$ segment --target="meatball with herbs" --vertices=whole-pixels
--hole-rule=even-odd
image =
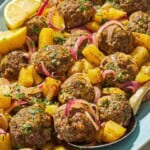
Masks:
[[[51,45],[53,46],[48,46],[40,50],[34,54],[33,55],[31,61],[38,73],[42,75],[46,75],[47,77],[47,74],[45,74],[45,69],[50,75],[51,73],[55,76],[56,75],[60,76],[68,71],[71,66],[73,65],[74,61],[70,53],[69,49],[63,46],[57,45]]]
[[[107,55],[111,54],[115,52],[123,52],[129,54],[127,53],[131,53],[134,47],[133,46],[133,38],[131,32],[126,30],[120,26],[116,24],[113,24],[109,26],[104,29],[101,33],[97,33],[98,43],[98,45],[99,49]]]
[[[138,67],[136,63],[131,60],[131,56],[123,53],[117,52],[111,55],[106,56],[102,62],[101,66],[100,66],[103,71],[103,74],[105,74],[105,72],[109,71],[110,73],[105,75],[104,80],[104,86],[115,86],[119,87],[120,85],[121,84],[125,82],[132,81],[134,80],[138,72]]]
[[[57,135],[57,137],[61,140],[65,140],[66,142],[77,143],[90,143],[94,141],[95,137],[96,134],[99,129],[99,120],[97,107],[93,104],[91,104],[83,100],[78,100],[73,100],[68,103],[61,106],[57,109],[54,115],[54,125]]]
[[[129,30],[133,32],[137,32],[145,34],[149,34],[150,36],[150,15],[148,15],[148,14],[141,11],[138,11],[134,13],[130,16],[128,26]]]
[[[120,7],[122,9],[128,13],[129,13],[129,14],[134,12],[140,10],[146,11],[150,9],[150,1],[148,0],[117,0],[116,2]]]
[[[63,0],[65,1],[60,1],[57,7],[58,9],[60,14],[64,17],[65,25],[67,29],[70,29],[83,25],[88,22],[91,21],[91,20],[95,13],[95,10],[91,1],[87,0]]]
[[[74,74],[67,79],[61,86],[58,98],[60,103],[65,103],[72,99],[76,98],[79,99],[84,99],[89,102],[93,102],[95,97],[94,88],[90,82],[90,81],[87,75],[83,73],[77,73],[75,74]]]
[[[106,122],[110,120],[112,120],[118,123],[123,126],[125,126],[125,127],[129,125],[130,120],[132,116],[132,109],[128,101],[124,95],[114,94],[110,95],[109,95],[101,97],[98,101],[97,105],[99,112],[99,117],[101,122]]]
[[[10,52],[3,57],[0,63],[0,71],[1,77],[5,78],[9,80],[13,81],[18,79],[19,72],[23,66],[24,67],[27,66],[27,62],[28,64],[27,60],[24,55],[24,51],[23,53],[20,49],[20,51],[14,51]]]
[[[35,148],[41,148],[41,146],[45,144],[51,140],[52,126],[52,120],[51,116],[50,116],[44,112],[44,110],[38,106],[30,106],[20,110],[17,114],[12,117],[9,124],[11,137],[12,141],[12,145],[14,148],[18,148],[18,146],[21,146],[22,148],[26,147]]]
[[[27,34],[30,38],[31,36],[31,39],[35,42],[37,42],[39,37],[39,34],[42,28],[48,27],[48,25],[46,21],[46,18],[42,16],[35,16],[33,17],[26,22],[27,30]]]

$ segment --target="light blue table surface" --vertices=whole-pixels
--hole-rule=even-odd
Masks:
[[[113,145],[106,148],[102,148],[99,150],[137,150],[141,148],[141,146],[150,141],[150,100],[148,101],[143,103],[139,112],[137,116],[136,117],[138,124],[136,129],[131,136],[124,140],[118,143]],[[5,30],[7,29],[4,23],[3,13],[3,9],[7,2],[11,0],[6,0],[3,5],[0,6],[0,30]],[[0,4],[1,4],[3,0],[0,0]],[[150,150],[150,145],[149,148],[146,150]]]

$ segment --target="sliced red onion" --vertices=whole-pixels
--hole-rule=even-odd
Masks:
[[[70,114],[70,111],[71,107],[74,103],[75,105],[76,99],[71,99],[73,100],[69,100],[69,101],[66,105],[65,114],[68,118]]]
[[[26,39],[26,44],[28,48],[30,54],[32,54],[36,51],[36,47],[34,42],[28,35]]]
[[[91,35],[83,35],[79,37],[76,42],[73,48],[71,48],[70,52],[74,59],[77,60],[78,58],[78,51],[80,46],[84,41],[85,40],[87,39],[90,44],[91,39]]]
[[[43,88],[44,82],[43,82],[37,86],[40,90]]]
[[[93,125],[95,128],[97,132],[99,130],[99,126],[98,126],[96,122],[95,124],[95,122],[89,113],[90,112],[85,111],[85,114],[86,116]]]
[[[0,130],[0,134],[6,134],[6,133],[1,127]]]
[[[18,100],[13,103],[12,104],[6,111],[8,113],[9,113],[17,107],[23,105],[27,104],[27,101],[23,100]]]
[[[65,29],[65,25],[64,23],[63,27],[59,28],[55,26],[53,22],[53,18],[52,17],[54,16],[56,9],[54,6],[52,9],[51,7],[51,10],[48,16],[49,23],[50,27],[54,28],[56,30],[63,31]]]
[[[94,87],[95,96],[94,103],[97,104],[99,97],[100,99],[101,93],[101,92],[99,88],[95,86]]]
[[[105,76],[112,74],[114,76],[114,80],[112,81],[116,81],[117,78],[116,73],[114,70],[106,70],[102,72],[102,76],[103,80],[107,77]]]
[[[97,33],[95,38],[95,42],[94,42],[97,47],[98,47],[98,40],[100,40],[101,36],[102,33],[104,29],[111,25],[115,24],[119,26],[123,29],[124,29],[124,27],[119,21],[115,20],[110,20],[112,21],[109,21],[102,25],[99,29]]]
[[[51,75],[45,66],[43,61],[41,61],[41,68],[42,70],[45,75],[45,76],[50,77]]]
[[[45,0],[41,7],[39,9],[36,15],[39,16],[41,16],[44,10],[48,4],[49,0]]]
[[[92,40],[94,45],[98,47],[96,37],[96,33],[93,33],[92,36]]]
[[[137,90],[138,89],[141,87],[141,83],[134,81],[128,81],[130,82],[126,82],[120,85],[120,89],[121,88],[125,90],[131,90],[132,93],[135,93]]]

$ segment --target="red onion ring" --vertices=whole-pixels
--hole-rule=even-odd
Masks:
[[[34,42],[28,35],[26,38],[26,44],[28,48],[29,52],[31,55],[36,51],[36,47]],[[32,44],[32,45],[31,46],[31,44]]]
[[[6,134],[6,133],[1,127],[0,130],[0,134]]]
[[[135,93],[137,90],[138,89],[141,87],[141,83],[134,81],[128,81],[130,82],[126,82],[120,85],[120,88],[127,90],[131,90],[132,93]]]
[[[65,29],[65,25],[64,23],[63,27],[59,28],[54,25],[52,17],[54,16],[56,8],[55,10],[55,7],[54,7],[52,8],[51,9],[51,10],[48,16],[49,23],[50,27],[54,28],[56,30],[63,31]]]
[[[41,61],[41,68],[42,70],[45,75],[45,76],[50,77],[51,75],[45,66],[43,61]]]
[[[113,81],[116,81],[117,78],[116,73],[114,70],[107,70],[103,71],[101,75],[102,75],[103,81],[105,79],[107,75],[112,74],[113,74],[114,78],[115,77]]]
[[[66,105],[65,114],[68,118],[70,114],[70,111],[71,107],[74,103],[75,105],[76,99],[71,99],[73,100],[69,100],[69,101]]]
[[[100,99],[101,93],[101,92],[99,88],[95,86],[94,87],[95,96],[94,103],[97,104],[99,97]]]
[[[39,9],[36,15],[39,16],[41,16],[44,10],[48,4],[49,0],[45,0],[41,7]]]
[[[98,47],[98,40],[99,40],[104,29],[111,25],[115,24],[119,26],[123,29],[124,29],[124,27],[119,21],[115,20],[110,20],[112,21],[109,21],[102,25],[99,29],[97,33],[95,38],[95,42],[94,42],[97,47]]]
[[[12,104],[6,111],[8,113],[9,113],[14,109],[19,106],[27,104],[27,101],[23,100],[18,100],[13,103]]]
[[[37,86],[40,90],[43,88],[44,82],[43,82]]]
[[[74,59],[77,60],[78,58],[78,53],[79,47],[83,42],[83,41],[87,39],[89,43],[90,43],[92,39],[91,35],[83,35],[79,37],[76,42],[73,48],[70,49],[70,52]]]

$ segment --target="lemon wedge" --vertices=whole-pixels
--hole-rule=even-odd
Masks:
[[[41,6],[42,2],[41,0],[13,0],[7,4],[4,10],[4,15],[8,28],[13,29],[15,29],[21,27],[26,20],[27,19],[33,15],[39,8]]]
[[[0,54],[5,54],[12,50],[19,48],[21,48],[24,43],[25,43],[27,32],[27,28],[25,27],[22,28],[14,30],[10,30],[2,32],[0,32]]]

